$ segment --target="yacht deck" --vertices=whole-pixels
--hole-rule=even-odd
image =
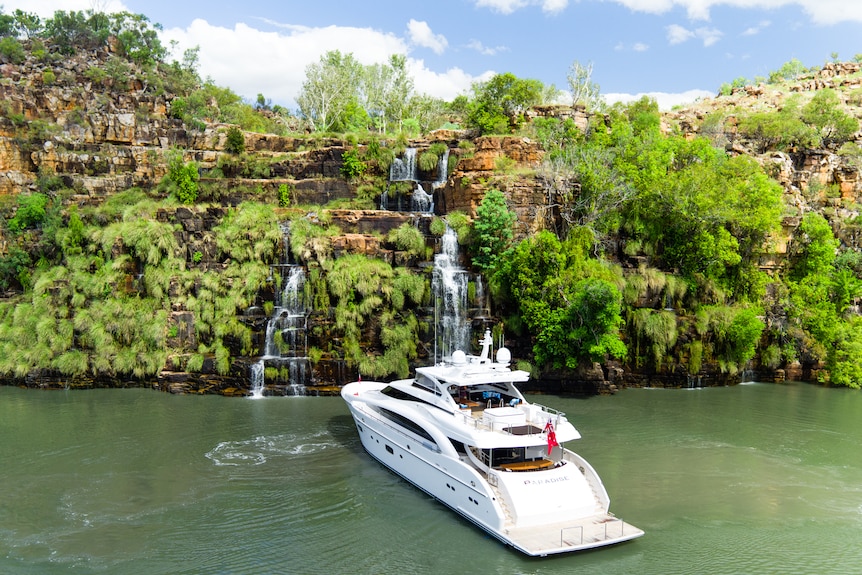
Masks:
[[[639,537],[644,534],[642,530],[610,514],[602,514],[584,518],[577,522],[567,522],[529,527],[510,527],[504,530],[504,535],[511,540],[511,544],[529,555],[540,556],[574,551],[614,544]]]

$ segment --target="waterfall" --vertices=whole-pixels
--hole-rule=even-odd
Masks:
[[[479,311],[480,315],[485,316],[491,313],[486,314],[486,308],[485,293],[482,276],[481,274],[477,274],[475,280],[475,306]]]
[[[740,383],[742,384],[755,382],[755,372],[752,366],[752,362],[749,360],[746,364],[741,373]]]
[[[416,148],[406,148],[403,158],[395,158],[390,167],[390,182],[401,181],[417,181],[417,177],[416,158],[417,152]]]
[[[435,362],[438,348],[442,358],[450,357],[455,350],[462,350],[469,353],[470,327],[467,317],[467,273],[458,264],[458,243],[455,231],[448,227],[441,241],[441,248],[439,253],[435,255],[432,282],[432,288],[434,297],[436,329],[435,341]]]
[[[448,166],[449,150],[448,146],[439,159],[437,169],[437,178],[432,185],[432,189],[437,189],[445,186],[448,178]]]
[[[262,359],[251,366],[251,398],[255,399],[263,397],[264,386],[265,382],[265,361]]]
[[[411,211],[425,213],[432,213],[434,208],[433,198],[433,194],[428,194],[420,184],[417,184],[417,188],[413,193],[411,199]]]
[[[305,281],[305,273],[303,267],[296,265],[287,265],[287,276],[284,282],[284,286],[277,299],[273,314],[267,324],[266,337],[264,349],[264,358],[294,357],[306,354],[306,332],[307,312],[303,299],[303,289]]]
[[[284,262],[276,267],[282,279],[282,289],[276,296],[273,312],[267,322],[262,356],[259,362],[251,367],[252,391],[253,397],[263,395],[265,367],[268,364],[279,369],[282,374],[282,380],[287,375],[288,387],[286,391],[288,395],[304,395],[308,361],[307,352],[307,325],[308,307],[304,298],[305,271],[302,266],[289,263],[289,225],[283,228],[284,235]]]

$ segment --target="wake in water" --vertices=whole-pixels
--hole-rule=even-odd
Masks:
[[[273,436],[259,436],[249,440],[220,442],[217,446],[204,455],[218,466],[239,466],[260,465],[266,463],[269,458],[280,457],[309,456],[340,445],[325,430],[300,436],[292,434]]]

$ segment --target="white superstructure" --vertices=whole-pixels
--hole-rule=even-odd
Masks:
[[[528,372],[509,369],[510,355],[506,348],[499,348],[495,361],[489,357],[492,341],[489,331],[485,333],[481,356],[468,356],[456,350],[450,362],[417,369],[416,377],[388,383],[357,381],[344,386],[341,393],[353,416],[364,448],[381,463],[507,544],[527,554],[538,556],[581,550],[627,541],[643,535],[643,531],[609,514],[609,497],[598,475],[585,459],[562,446],[581,436],[561,411],[528,402],[514,384],[529,380]]]

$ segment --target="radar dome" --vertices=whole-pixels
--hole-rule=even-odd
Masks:
[[[497,350],[496,355],[496,359],[497,363],[505,364],[509,364],[511,360],[511,353],[506,347],[502,347]]]
[[[456,350],[452,355],[452,363],[458,365],[462,365],[466,363],[466,355],[464,351],[460,350]]]

